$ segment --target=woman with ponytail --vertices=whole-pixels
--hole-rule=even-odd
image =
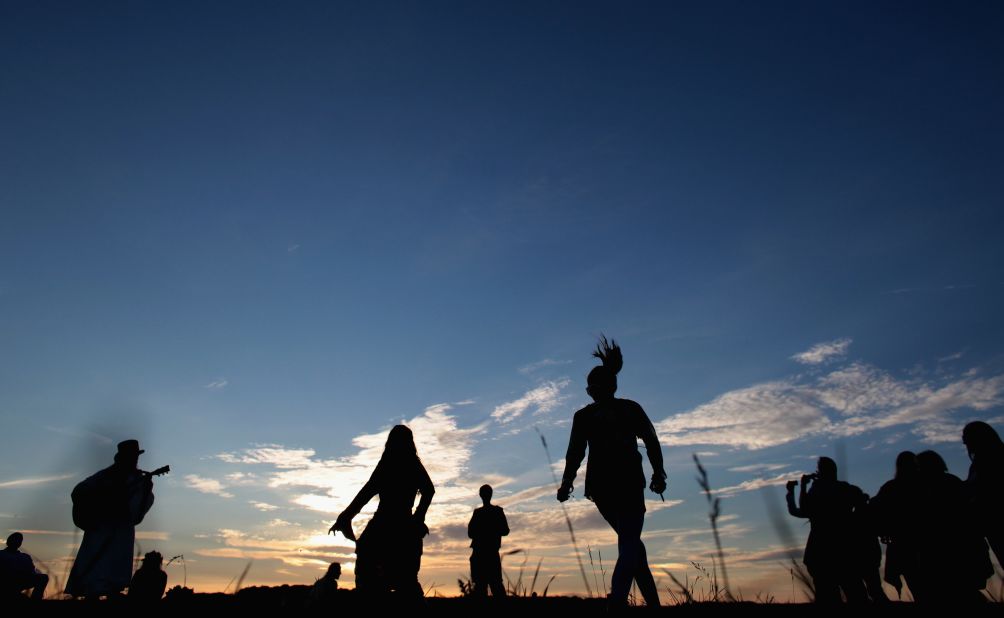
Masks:
[[[557,496],[560,502],[567,501],[573,488],[572,484],[588,447],[589,457],[587,464],[584,495],[595,503],[601,514],[618,535],[618,559],[613,573],[609,598],[611,605],[626,605],[632,579],[636,582],[647,606],[660,605],[656,584],[648,565],[645,547],[640,538],[646,509],[644,500],[645,478],[637,442],[639,438],[644,442],[653,471],[649,488],[660,495],[666,490],[666,477],[660,445],[652,423],[640,405],[630,400],[616,398],[617,376],[624,362],[618,344],[602,337],[593,355],[603,362],[592,370],[587,377],[587,392],[595,402],[575,413],[566,459],[566,466]]]
[[[403,425],[397,425],[390,432],[381,458],[370,478],[352,502],[338,517],[328,532],[342,532],[348,539],[355,540],[351,521],[374,496],[380,496],[378,508],[356,543],[355,584],[359,592],[380,594],[393,591],[420,599],[425,595],[418,580],[422,551],[422,538],[430,532],[425,524],[425,517],[435,491],[432,482],[419,457],[411,430]],[[422,493],[418,508],[412,514],[416,493]]]

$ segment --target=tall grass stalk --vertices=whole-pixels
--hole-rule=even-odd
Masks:
[[[567,525],[575,554],[583,581],[589,597],[593,597],[593,592],[587,577],[580,551],[578,548],[573,525],[564,503],[559,503]],[[536,426],[535,430],[540,438],[543,447],[548,461],[548,467],[551,473],[555,486],[560,487],[556,474],[554,470],[553,461],[545,438]]]
[[[698,470],[698,474],[697,481],[703,490],[710,507],[709,518],[717,551],[718,563],[722,571],[722,577],[724,584],[724,594],[727,599],[732,600],[725,561],[724,553],[722,547],[717,521],[720,515],[720,498],[713,497],[706,469],[701,465],[698,455],[694,452],[693,459]],[[712,568],[717,568],[714,564]]]

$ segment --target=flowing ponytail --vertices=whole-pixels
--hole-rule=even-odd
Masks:
[[[596,396],[608,395],[612,396],[618,387],[616,377],[623,366],[623,356],[620,348],[613,339],[609,340],[601,334],[599,343],[592,355],[601,360],[602,365],[593,368],[587,378],[587,383]]]

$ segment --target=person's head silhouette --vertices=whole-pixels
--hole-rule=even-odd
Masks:
[[[989,455],[995,451],[1000,453],[1004,451],[1004,444],[999,435],[993,427],[986,423],[981,421],[974,421],[967,424],[964,428],[962,438],[971,459],[982,456]]]
[[[143,559],[142,568],[146,569],[160,570],[163,562],[163,558],[162,554],[156,551],[146,552]]]
[[[22,533],[18,532],[14,532],[7,537],[6,544],[8,549],[12,551],[17,551],[21,546],[23,542],[23,537]]]
[[[133,439],[120,442],[117,446],[117,452],[114,459],[116,465],[127,470],[133,470],[137,469],[139,455],[146,451],[140,449],[138,441]]]
[[[926,476],[934,476],[948,472],[948,468],[946,463],[942,457],[936,452],[932,450],[927,450],[918,454],[916,457],[918,467],[921,473]]]
[[[326,573],[324,577],[325,579],[334,580],[339,580],[341,573],[341,566],[339,562],[332,562],[329,566]]]
[[[491,501],[493,494],[493,490],[491,486],[487,484],[485,484],[480,487],[479,491],[479,495],[483,501],[484,505],[489,505]]]
[[[390,455],[396,457],[417,456],[417,450],[412,431],[406,425],[397,425],[389,432],[385,447],[385,455]]]
[[[592,356],[599,358],[603,364],[593,368],[587,376],[587,393],[596,401],[612,399],[617,389],[617,376],[623,365],[623,359],[621,350],[614,340],[608,341],[603,335]]]
[[[895,464],[895,479],[910,479],[915,477],[918,473],[917,456],[911,451],[903,451],[897,456]]]
[[[834,460],[828,457],[820,457],[818,461],[817,468],[818,476],[820,480],[831,481],[837,481],[837,466]]]

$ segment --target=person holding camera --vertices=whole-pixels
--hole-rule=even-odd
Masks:
[[[819,457],[816,473],[802,475],[799,498],[796,504],[794,489],[800,482],[788,481],[786,499],[789,513],[796,517],[809,519],[810,531],[803,557],[803,561],[813,579],[817,602],[823,604],[840,603],[842,590],[849,603],[862,602],[867,600],[854,549],[858,544],[855,533],[854,508],[863,502],[863,493],[858,487],[837,479],[837,464],[829,457]]]

